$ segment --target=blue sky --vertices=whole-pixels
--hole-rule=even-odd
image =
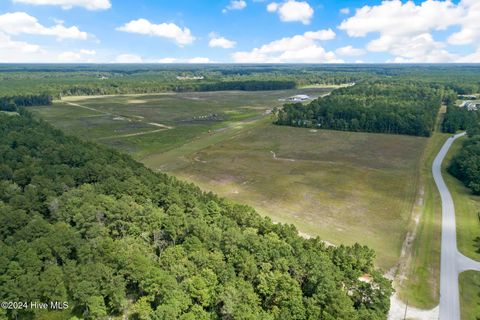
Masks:
[[[0,0],[0,62],[178,62],[298,63],[389,62],[480,62],[480,2],[476,0],[460,0],[456,1],[432,0],[405,1],[303,0],[141,0],[131,1],[109,0]]]

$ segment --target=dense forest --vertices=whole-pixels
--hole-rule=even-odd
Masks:
[[[39,105],[50,105],[52,102],[52,96],[48,94],[44,93],[45,94],[27,95],[22,95],[8,96],[0,97],[0,111],[8,111],[12,112],[17,111],[19,107],[25,107]]]
[[[36,309],[0,309],[0,319],[15,319],[52,318],[54,313],[62,312],[61,319],[103,319],[127,316],[131,319],[180,319],[184,320],[231,319],[323,319],[328,320],[349,319],[386,319],[392,286],[373,266],[375,252],[361,245],[328,247],[318,239],[302,239],[292,225],[273,224],[270,219],[259,216],[253,209],[201,191],[195,186],[161,173],[154,173],[128,156],[107,148],[66,136],[46,123],[35,119],[23,108],[18,115],[0,114],[0,243],[0,301],[68,301],[68,311],[44,311]],[[360,277],[369,274],[372,281],[362,281]]]
[[[364,81],[373,81],[395,79],[406,82],[414,81],[449,89],[459,94],[467,94],[480,92],[479,67],[470,65],[447,66],[437,65],[417,65],[413,68],[407,65],[312,65],[306,64],[296,65],[292,64],[266,65],[225,65],[221,64],[197,65],[127,64],[68,64],[62,65],[36,64],[0,64],[0,97],[18,96],[19,92],[26,96],[34,96],[46,94],[56,99],[66,96],[79,95],[133,94],[173,92],[227,90],[276,90],[307,86],[320,86],[356,83]]]
[[[263,81],[257,80],[250,80],[246,81],[228,81],[217,83],[202,84],[195,88],[198,91],[220,91],[231,90],[252,91],[273,90],[277,90],[294,89],[296,85],[295,81],[282,80],[272,80],[268,81],[264,80]]]
[[[367,78],[373,77],[366,72],[347,70],[318,70],[312,67],[299,66],[263,65],[240,66],[232,65],[213,65],[209,66],[183,65],[168,66],[159,64],[147,65],[0,65],[0,97],[13,96],[20,92],[27,95],[34,95],[46,93],[55,98],[77,95],[136,94],[168,92],[242,90],[248,91],[293,89],[298,86],[311,85],[333,85],[354,82],[362,77]]]
[[[468,139],[463,144],[459,153],[454,156],[448,168],[448,172],[464,183],[467,187],[471,189],[474,194],[480,195],[480,125],[478,116],[478,112],[468,112],[471,117],[475,116],[476,121],[470,123],[467,129]]]
[[[279,125],[288,125],[292,126],[350,131],[357,131],[425,136],[429,136],[433,130],[440,105],[442,101],[444,90],[420,83],[393,81],[378,81],[370,82],[366,81],[356,85],[335,90],[329,95],[313,101],[307,105],[299,103],[286,105],[276,113],[275,123]]]
[[[465,108],[461,108],[454,104],[447,105],[447,110],[444,116],[442,127],[443,131],[449,133],[455,133],[460,130],[465,130],[469,129],[474,130],[474,128],[479,121],[479,112],[470,111]]]

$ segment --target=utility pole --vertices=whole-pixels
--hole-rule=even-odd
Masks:
[[[405,308],[404,319],[405,320],[406,320],[408,305],[408,300],[407,300]]]

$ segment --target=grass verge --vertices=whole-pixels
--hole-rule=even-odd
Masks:
[[[480,272],[474,271],[466,271],[459,275],[460,296],[461,312],[461,320],[475,320],[480,318]]]
[[[400,261],[395,280],[395,285],[399,299],[417,308],[424,309],[431,309],[438,305],[439,297],[440,263],[441,241],[441,203],[440,196],[432,175],[432,163],[449,135],[441,132],[441,126],[446,109],[444,105],[440,110],[435,131],[429,139],[422,155],[421,162],[417,175],[417,197],[413,211],[413,217],[409,230],[414,233],[410,243],[408,237],[404,244],[406,248]]]
[[[318,235],[323,239],[336,244],[351,244],[357,242],[368,245],[377,251],[377,265],[384,270],[389,270],[397,262],[407,230],[411,209],[416,193],[410,182],[416,178],[417,170],[427,139],[416,137],[306,129],[271,125],[268,121],[261,121],[220,141],[176,159],[173,164],[166,156],[151,157],[146,162],[151,168],[172,168],[171,173],[235,201],[251,205],[261,213],[269,216],[275,221],[295,224],[301,232],[314,236]]]
[[[448,136],[448,135],[436,132],[430,137],[426,148],[422,157],[422,164],[419,175],[421,190],[415,209],[419,214],[416,235],[412,243],[411,252],[405,274],[399,276],[397,287],[399,297],[404,301],[408,301],[410,305],[423,309],[430,309],[438,305],[439,295],[440,251],[441,229],[441,206],[440,197],[432,175],[432,163]]]

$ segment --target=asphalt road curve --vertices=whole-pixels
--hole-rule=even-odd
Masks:
[[[444,181],[441,171],[441,165],[453,142],[457,139],[465,135],[465,133],[461,133],[449,138],[445,143],[433,163],[432,170],[434,179],[441,196],[442,206],[442,228],[441,251],[441,267],[440,290],[440,299],[439,320],[460,320],[460,306],[458,277],[459,273],[468,270],[475,270],[480,271],[480,263],[462,255],[457,249],[456,234],[455,211],[453,200],[451,195]]]

